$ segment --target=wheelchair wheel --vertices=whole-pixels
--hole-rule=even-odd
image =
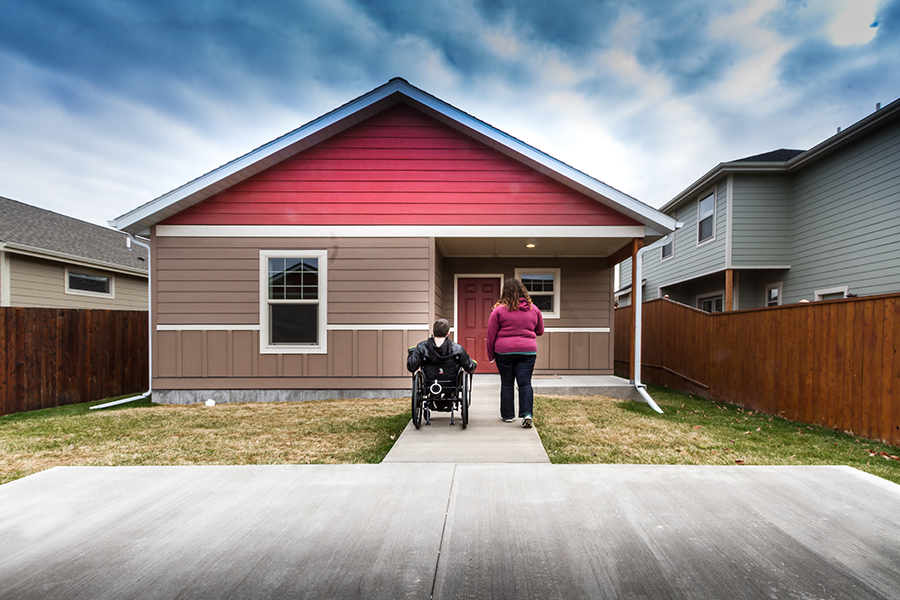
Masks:
[[[423,395],[424,381],[422,371],[417,371],[414,376],[413,381],[412,394],[412,420],[416,429],[420,429],[423,410]]]

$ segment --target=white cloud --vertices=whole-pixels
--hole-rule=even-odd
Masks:
[[[876,9],[879,0],[848,0],[837,3],[834,17],[829,27],[830,39],[836,46],[845,46],[865,44],[874,39],[877,29],[871,26],[875,19]]]

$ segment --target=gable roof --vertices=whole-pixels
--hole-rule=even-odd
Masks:
[[[0,196],[0,248],[7,251],[120,271],[142,276],[147,276],[146,250],[138,245],[133,246],[133,252],[127,248],[125,236],[120,232]]]
[[[124,231],[141,234],[147,232],[150,227],[270,167],[335,135],[399,102],[404,102],[445,124],[609,207],[640,222],[649,229],[648,235],[667,233],[675,228],[674,219],[493,127],[411,85],[403,79],[395,79],[273,141],[109,222],[111,226]]]
[[[780,149],[729,162],[720,163],[663,206],[660,211],[665,212],[698,193],[724,175],[737,172],[792,172],[826,156],[854,141],[863,135],[900,117],[900,98],[885,106],[878,108],[871,114],[806,151],[800,150]]]

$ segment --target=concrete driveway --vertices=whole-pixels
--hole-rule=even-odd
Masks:
[[[461,598],[748,598],[797,598],[900,599],[900,486],[847,467],[713,467],[604,465],[551,465],[543,459],[515,464],[496,462],[502,454],[488,444],[483,451],[495,461],[480,462],[472,447],[448,462],[398,462],[369,465],[146,467],[60,467],[0,486],[0,599],[64,599]],[[452,442],[478,446],[476,433],[501,423],[486,410],[466,430],[438,421],[428,429],[404,433],[400,440],[422,446],[403,451],[433,456],[437,436],[456,436]],[[503,423],[510,444],[539,442],[538,432]]]
[[[900,598],[900,487],[847,467],[688,467],[519,464],[383,464],[379,465],[202,467],[60,467],[0,487],[0,599],[87,599],[438,598],[851,598],[855,599]]]

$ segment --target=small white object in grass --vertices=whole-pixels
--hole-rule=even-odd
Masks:
[[[208,399],[205,403],[207,407],[211,407],[216,405],[216,401],[212,399]]]

